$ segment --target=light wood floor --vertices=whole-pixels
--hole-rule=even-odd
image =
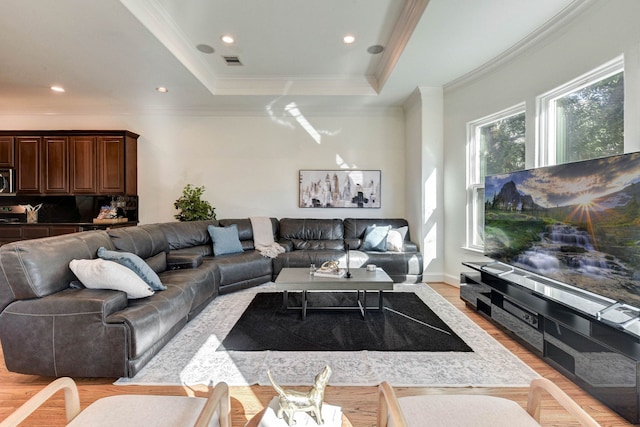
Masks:
[[[496,339],[541,375],[552,380],[557,384],[594,417],[603,426],[627,426],[631,425],[547,364],[514,341],[481,316],[467,308],[459,298],[459,288],[443,284],[430,284],[433,288],[466,314],[476,323],[486,330]],[[354,427],[375,426],[377,407],[377,389],[373,387],[328,387],[325,396],[325,401],[342,407]],[[11,412],[44,386],[50,382],[53,378],[17,374],[8,372],[2,359],[0,366],[0,419],[4,419]],[[195,391],[173,386],[113,386],[114,378],[86,379],[76,378],[83,408],[99,398],[116,394],[169,394],[186,395]],[[252,386],[254,387],[231,387],[232,413],[233,426],[241,426],[268,403],[274,394],[272,387]],[[526,389],[516,388],[398,388],[398,396],[435,393],[477,393],[505,397],[516,401],[524,406],[526,401]],[[56,397],[24,423],[25,426],[55,426],[64,425],[64,409],[62,395]],[[575,425],[567,414],[551,400],[544,400],[542,414],[543,425],[566,426]],[[203,395],[202,391],[196,390],[194,395]]]

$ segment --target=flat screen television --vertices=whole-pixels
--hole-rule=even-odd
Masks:
[[[485,255],[497,261],[526,270],[568,285],[595,293],[635,307],[640,307],[640,152],[489,176],[485,180]]]

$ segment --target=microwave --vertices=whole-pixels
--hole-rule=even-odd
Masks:
[[[0,192],[5,194],[10,193],[15,193],[15,169],[0,169]]]

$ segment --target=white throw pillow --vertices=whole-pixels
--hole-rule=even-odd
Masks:
[[[408,231],[408,226],[404,226],[396,229],[391,229],[387,236],[387,251],[402,252],[403,248],[403,244],[405,239],[405,237]]]
[[[150,286],[146,283],[134,272],[130,269],[113,261],[98,259],[91,260],[87,259],[74,260],[70,262],[69,267],[86,288],[95,289],[108,289],[124,291],[129,299],[143,298],[153,295],[154,293]]]

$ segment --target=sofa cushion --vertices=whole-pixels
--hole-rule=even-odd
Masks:
[[[177,251],[172,251],[166,258],[168,268],[171,270],[180,269],[194,269],[202,265],[203,261],[203,257],[201,254],[193,253],[184,253]]]
[[[370,251],[385,252],[387,249],[387,236],[392,226],[379,226],[375,225],[368,226],[366,229],[363,242],[361,246],[361,250],[366,251]]]
[[[107,317],[106,322],[112,324],[118,324],[125,323],[130,332],[130,359],[138,359],[149,350],[157,346],[177,331],[180,326],[185,324],[194,299],[193,294],[189,289],[173,285],[170,280],[166,280],[167,290],[155,294],[147,298],[129,300],[126,308]]]
[[[158,274],[168,269],[167,262],[167,253],[161,252],[153,256],[149,257],[144,260],[154,272]]]
[[[130,269],[116,262],[102,259],[76,259],[69,262],[69,267],[76,276],[82,282],[84,286],[90,289],[107,289],[124,291],[129,299],[134,299],[147,297],[153,295],[154,293],[150,286],[146,283],[135,273]]]
[[[113,228],[107,231],[112,240],[113,244],[117,250],[133,253],[144,259],[151,257],[161,252],[169,252],[169,245],[166,236],[162,230],[161,226],[157,224],[149,224],[133,227],[129,227]]]
[[[267,277],[271,277],[272,273],[272,258],[264,257],[257,251],[253,250],[241,253],[229,254],[223,256],[206,259],[203,263],[209,268],[215,268],[216,280],[221,288],[226,286],[249,281],[255,278]]]
[[[160,274],[161,280],[169,287],[175,286],[183,289],[191,295],[189,313],[195,312],[218,294],[218,286],[214,276],[215,268],[188,268],[186,269],[168,270]]]
[[[211,238],[207,228],[210,225],[217,226],[220,224],[215,220],[205,220],[201,221],[172,222],[159,224],[168,241],[170,251],[202,245],[211,245]]]
[[[0,294],[0,308],[4,308],[7,304],[14,300],[34,298],[49,295],[68,288],[70,282],[76,279],[68,265],[72,259],[95,258],[97,250],[100,246],[113,249],[112,242],[105,231],[88,231],[84,232],[45,238],[13,242],[0,246],[0,284],[9,288],[9,292]]]
[[[174,254],[198,255],[205,257],[213,256],[213,246],[211,242],[206,245],[198,245],[193,247],[180,249],[172,250],[169,255]]]
[[[310,240],[292,239],[294,249],[297,250],[344,250],[344,240]]]
[[[408,226],[404,226],[397,228],[392,228],[389,232],[387,236],[387,251],[398,252],[402,252],[404,245],[405,237],[408,231]]]
[[[237,224],[233,224],[227,227],[222,227],[208,226],[208,230],[211,236],[213,243],[213,248],[214,256],[219,256],[227,254],[242,253],[243,249],[238,236]]]
[[[344,250],[344,232],[342,220],[336,219],[282,218],[279,225],[280,231],[280,237],[279,241],[286,249],[291,248],[295,250]]]
[[[98,257],[105,260],[114,261],[130,269],[134,272],[146,283],[154,290],[166,290],[166,287],[162,283],[156,272],[142,259],[136,255],[131,253],[125,252],[107,250],[106,248],[100,247],[97,252]]]

